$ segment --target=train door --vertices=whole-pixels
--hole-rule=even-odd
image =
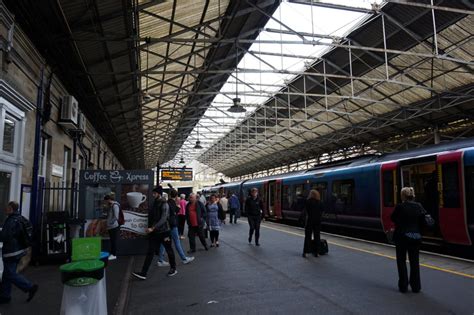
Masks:
[[[282,192],[282,180],[276,180],[275,183],[275,191],[274,206],[273,210],[274,214],[275,217],[281,219],[283,218],[282,213],[282,205],[281,200],[282,200],[281,196]]]
[[[390,230],[395,227],[391,219],[391,215],[398,201],[398,197],[397,172],[398,163],[394,162],[395,163],[388,163],[381,166],[381,208],[381,214],[380,216],[383,229],[386,234]]]
[[[261,196],[264,209],[263,208],[264,216],[268,217],[269,215],[270,217],[270,205],[269,200],[270,190],[269,192],[270,186],[268,181],[265,181],[263,185],[263,191],[261,192],[262,194]]]
[[[429,156],[427,157],[418,158],[400,162],[401,176],[401,183],[400,187],[413,187],[416,195],[415,199],[422,204],[425,210],[434,218],[436,223],[434,228],[426,229],[423,234],[426,239],[440,240],[442,237],[439,226],[440,219],[439,216],[439,206],[438,202],[439,198],[437,169],[435,156]]]
[[[467,220],[465,200],[465,196],[464,175],[462,171],[463,159],[463,152],[450,152],[452,153],[441,154],[437,157],[437,161],[439,198],[439,222],[441,233],[444,239],[450,243],[466,245],[472,245],[467,226]]]
[[[276,181],[270,181],[268,184],[268,192],[267,196],[266,201],[268,205],[268,216],[273,218],[274,216],[275,218],[275,211],[276,191]]]

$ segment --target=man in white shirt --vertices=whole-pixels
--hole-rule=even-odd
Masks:
[[[226,217],[228,210],[228,200],[225,194],[222,194],[222,196],[219,201],[219,202],[221,205],[225,214]],[[225,223],[225,218],[223,221],[224,225]]]

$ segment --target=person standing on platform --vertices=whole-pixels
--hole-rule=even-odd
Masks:
[[[0,233],[0,241],[4,243],[2,249],[3,269],[2,280],[0,286],[0,304],[6,304],[11,302],[11,294],[12,284],[14,285],[24,292],[28,294],[27,302],[29,302],[35,295],[38,289],[38,285],[32,283],[21,275],[17,273],[17,267],[20,260],[26,253],[28,246],[29,246],[26,234],[27,232],[22,221],[21,215],[18,211],[19,207],[18,203],[14,201],[10,201],[5,209],[6,219],[1,232]]]
[[[194,253],[196,250],[195,236],[198,235],[201,243],[204,247],[207,252],[208,249],[207,244],[205,239],[203,230],[205,222],[206,215],[206,211],[205,207],[197,198],[196,194],[192,193],[189,196],[189,201],[186,207],[186,220],[188,224],[188,235],[190,247],[190,252]]]
[[[185,194],[181,194],[179,203],[180,209],[178,213],[178,230],[181,241],[182,240],[185,238],[184,235],[184,230],[186,219],[186,204],[187,206],[186,196]]]
[[[155,254],[162,244],[164,245],[168,256],[171,267],[168,273],[168,276],[173,276],[177,274],[175,258],[174,252],[172,248],[171,241],[170,227],[168,219],[169,219],[169,207],[166,201],[161,198],[163,188],[160,187],[153,189],[154,203],[148,217],[148,227],[146,231],[148,234],[148,248],[146,257],[141,272],[133,272],[132,275],[141,280],[146,280],[147,273]]]
[[[224,213],[223,218],[224,216],[224,220],[221,221],[225,224],[225,220],[228,210],[228,200],[225,194],[223,192],[222,196],[219,201],[220,204]]]
[[[391,220],[395,224],[394,239],[396,247],[396,254],[399,279],[398,283],[399,291],[403,293],[407,292],[409,283],[414,294],[420,292],[421,288],[419,261],[419,251],[421,243],[421,228],[424,222],[426,212],[420,203],[414,202],[415,194],[413,187],[404,187],[401,191],[401,198],[402,202],[396,206],[391,216]],[[408,252],[410,267],[410,277],[408,277],[406,262],[406,256]]]
[[[210,247],[219,247],[219,242],[218,242],[220,226],[221,221],[219,217],[219,213],[223,213],[222,205],[218,202],[215,194],[211,194],[209,203],[206,205],[207,215],[207,224],[209,228],[210,232],[210,237],[211,243]]]
[[[237,222],[238,213],[240,212],[240,203],[239,198],[234,194],[236,193],[232,193],[231,198],[230,196],[228,204],[230,209],[229,211],[230,213],[230,223],[234,222],[235,225]]]
[[[118,222],[119,214],[120,210],[119,208],[120,206],[118,202],[116,202],[113,194],[109,194],[103,197],[107,207],[107,228],[110,240],[110,249],[111,247],[110,253],[109,260],[113,260],[117,259],[117,244],[120,231],[120,226]]]
[[[170,225],[171,231],[171,237],[179,256],[184,264],[188,264],[194,260],[194,257],[186,257],[180,241],[177,224],[177,215],[181,209],[177,204],[177,199],[179,199],[178,194],[176,190],[172,189],[167,202],[170,210],[170,214],[168,220]],[[159,252],[159,256],[157,266],[162,267],[169,266],[169,263],[164,260],[164,256],[165,248],[163,244],[161,244]],[[165,193],[162,194],[165,195]]]
[[[312,253],[316,257],[318,256],[320,243],[320,236],[321,218],[323,210],[319,192],[316,190],[311,190],[309,194],[308,198],[305,203],[305,209],[304,207],[303,217],[305,224],[305,231],[304,248],[302,256],[306,258],[306,253],[314,252]],[[314,247],[312,241],[312,237],[314,233]]]
[[[259,242],[260,232],[260,225],[263,212],[263,204],[262,200],[258,197],[258,188],[251,188],[251,195],[246,199],[245,206],[245,210],[248,218],[249,228],[249,235],[248,239],[249,245],[252,241],[252,237],[255,230],[255,245],[260,246]]]

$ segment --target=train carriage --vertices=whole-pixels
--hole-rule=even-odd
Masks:
[[[238,191],[243,205],[245,199],[249,194],[251,188],[258,188],[264,204],[264,213],[266,217],[278,220],[298,220],[304,208],[304,203],[311,189],[319,190],[324,207],[323,224],[386,232],[393,228],[390,216],[400,199],[400,189],[405,186],[415,187],[416,199],[433,217],[436,223],[435,227],[424,231],[424,240],[471,246],[474,235],[474,139],[466,139],[407,151],[375,156],[368,156],[321,165],[309,170],[254,179],[214,186],[211,190],[219,190],[219,186],[225,191],[230,189]],[[243,206],[242,213],[246,214]]]

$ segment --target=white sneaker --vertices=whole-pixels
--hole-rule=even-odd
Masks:
[[[118,258],[117,257],[111,254],[110,254],[108,258],[109,262],[110,260],[114,260]]]
[[[189,257],[187,257],[183,262],[183,264],[187,264],[192,262],[195,258],[196,257],[191,256]]]
[[[171,265],[166,261],[158,261],[157,264],[158,267],[167,267]]]

